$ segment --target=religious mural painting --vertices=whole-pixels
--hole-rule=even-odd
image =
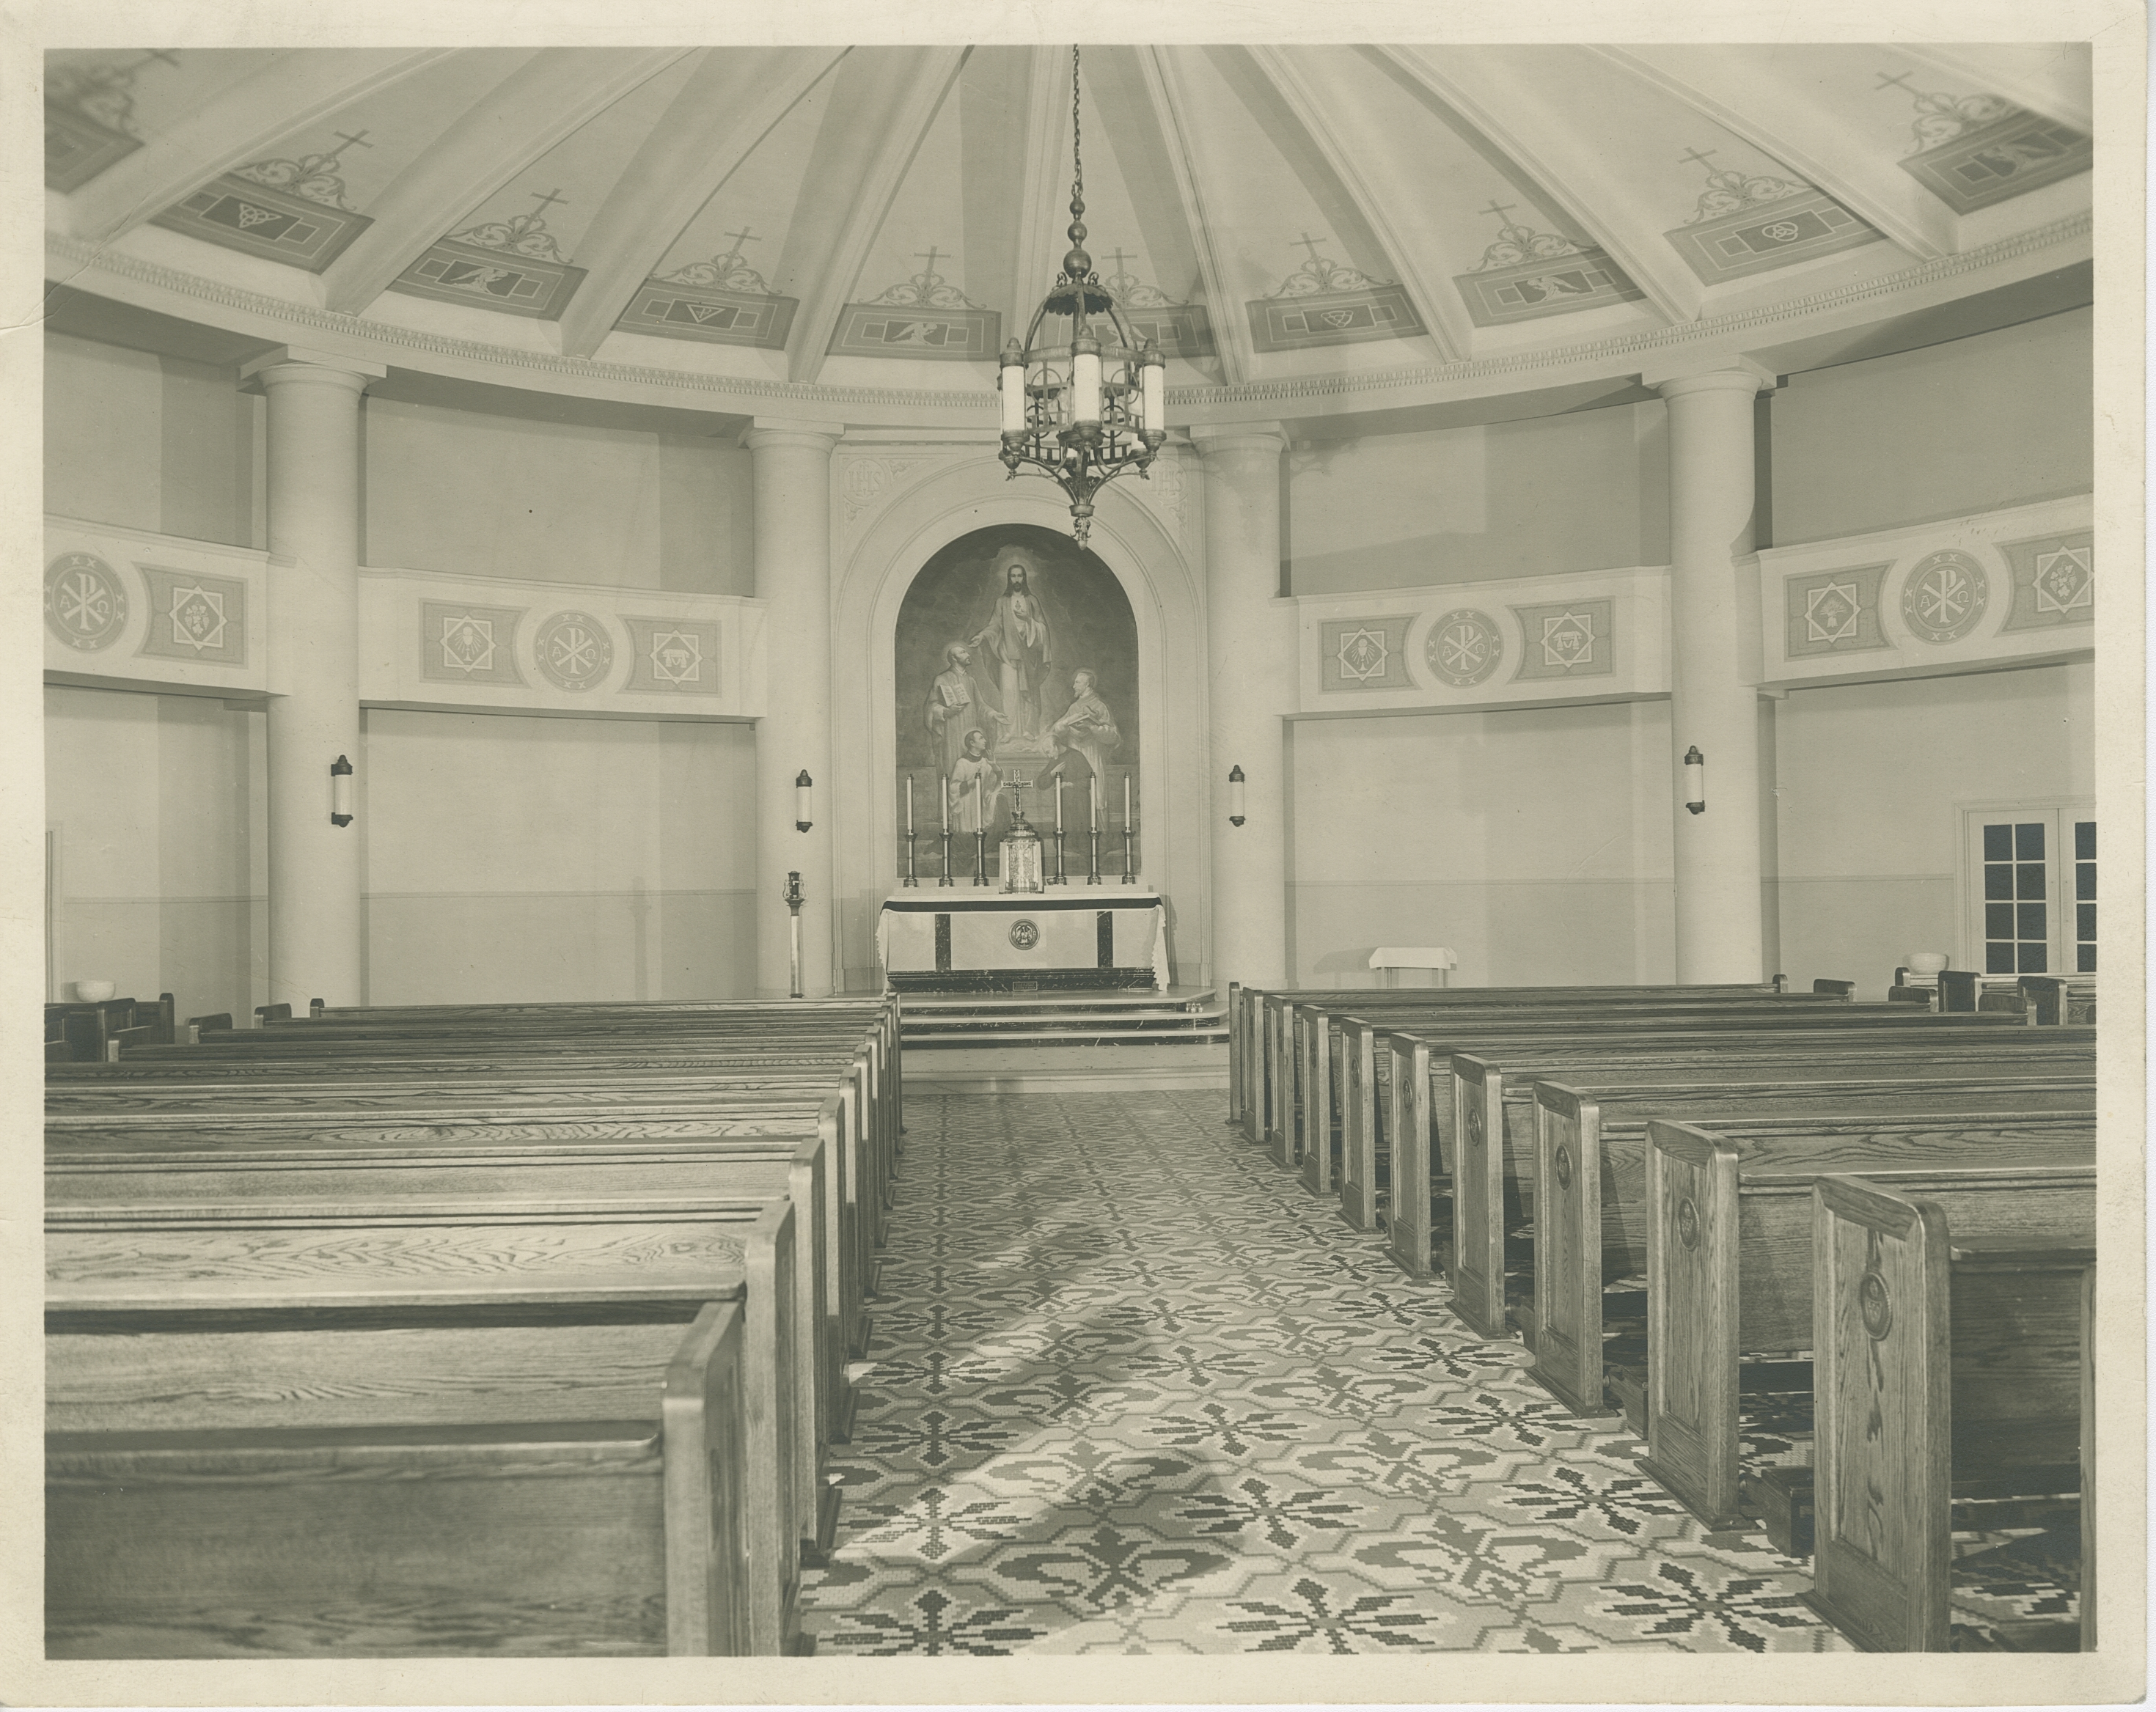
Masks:
[[[997,845],[1018,807],[1050,840],[1060,821],[1071,843],[1065,864],[1082,876],[1086,857],[1078,843],[1099,818],[1105,860],[1108,836],[1119,834],[1138,803],[1137,641],[1134,614],[1120,582],[1103,562],[1065,536],[1029,525],[983,529],[948,545],[924,564],[902,601],[895,640],[899,869],[904,873],[910,812],[918,873],[925,879],[942,874],[942,835],[947,826],[952,836],[952,872],[964,879],[975,870],[974,833],[983,833],[985,871],[996,873]]]

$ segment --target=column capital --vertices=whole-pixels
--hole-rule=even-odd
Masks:
[[[741,443],[753,452],[768,446],[796,446],[829,453],[845,432],[845,424],[782,418],[754,418],[741,438]]]
[[[1194,424],[1188,430],[1191,441],[1202,457],[1210,459],[1217,455],[1266,454],[1277,455],[1287,449],[1288,436],[1277,423]]]
[[[1641,384],[1658,390],[1666,399],[1708,391],[1735,391],[1753,393],[1776,389],[1779,378],[1774,372],[1748,357],[1684,361],[1675,358],[1659,366],[1642,368]]]
[[[359,393],[388,373],[387,366],[361,358],[305,347],[287,346],[273,348],[244,364],[239,372],[243,390],[265,391],[276,385],[295,382],[337,385]]]

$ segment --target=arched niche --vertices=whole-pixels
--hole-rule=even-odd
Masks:
[[[980,530],[1026,524],[1069,538],[1070,510],[1060,490],[1044,479],[1007,481],[993,445],[945,445],[877,449],[875,480],[850,482],[842,443],[834,484],[841,499],[874,487],[875,507],[834,556],[833,636],[835,658],[847,667],[834,674],[833,741],[836,787],[832,803],[838,914],[834,930],[842,979],[853,988],[873,982],[875,913],[903,866],[895,647],[900,614],[916,577],[942,548]],[[1168,899],[1175,981],[1200,981],[1208,960],[1205,642],[1201,582],[1178,533],[1118,482],[1098,494],[1089,546],[1127,597],[1137,634],[1136,700],[1141,712],[1134,760],[1147,790],[1140,818],[1145,879]]]
[[[987,871],[998,876],[996,843],[1009,825],[1020,786],[1030,818],[1046,838],[1060,822],[1075,838],[1067,865],[1082,873],[1086,835],[1098,806],[1103,870],[1121,870],[1126,801],[1136,806],[1141,828],[1151,814],[1138,765],[1143,731],[1135,614],[1119,581],[1101,560],[1064,534],[1028,523],[1004,523],[973,531],[942,546],[914,575],[901,599],[894,640],[896,756],[902,835],[907,803],[913,807],[919,871],[942,873],[939,832],[947,807],[958,834],[984,831]],[[952,856],[954,873],[971,873],[973,853],[964,836]],[[906,868],[902,843],[892,879]]]

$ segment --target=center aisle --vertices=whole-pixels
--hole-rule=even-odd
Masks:
[[[1636,1469],[1630,1437],[1584,1428],[1521,1371],[1524,1351],[1475,1340],[1444,1311],[1444,1284],[1416,1283],[1224,1124],[1219,1090],[1065,1095],[964,1095],[909,1090],[907,1148],[853,1444],[836,1451],[847,1489],[834,1562],[809,1582],[804,1623],[829,1655],[1573,1650],[1825,1651],[1847,1648],[1797,1602],[1809,1571],[1763,1544],[1705,1544],[1701,1526]]]

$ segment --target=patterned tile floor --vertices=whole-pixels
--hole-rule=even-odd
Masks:
[[[854,1440],[836,1453],[846,1489],[834,1563],[810,1581],[804,1622],[828,1655],[1580,1650],[1835,1651],[1847,1645],[1798,1602],[1808,1568],[1757,1542],[1715,1540],[1635,1467],[1636,1440],[1582,1426],[1523,1374],[1519,1346],[1481,1343],[1443,1311],[1444,1286],[1416,1283],[1225,1124],[1219,1091],[1013,1096],[943,1094],[927,1087],[908,1099],[909,1137]]]

